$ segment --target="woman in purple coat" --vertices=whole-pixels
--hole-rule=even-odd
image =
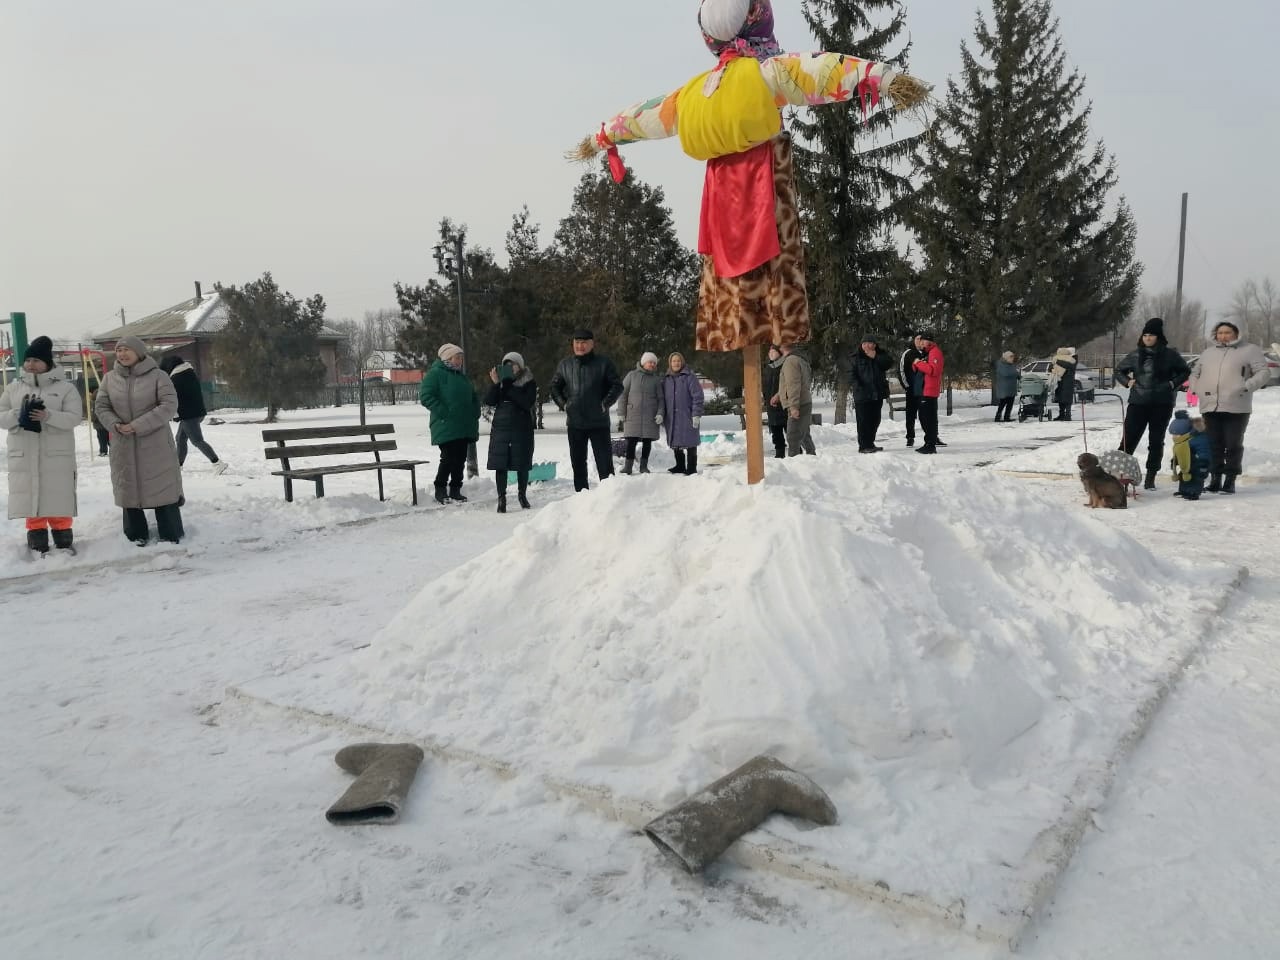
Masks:
[[[675,453],[675,466],[668,471],[674,474],[694,475],[697,471],[697,448],[700,442],[699,427],[704,405],[703,391],[698,378],[686,364],[683,355],[677,352],[669,356],[669,371],[663,378],[662,386],[666,412],[664,422],[668,444]]]

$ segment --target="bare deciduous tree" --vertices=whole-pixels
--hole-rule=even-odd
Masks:
[[[1280,338],[1280,290],[1268,276],[1259,282],[1251,278],[1247,280],[1233,293],[1230,305],[1224,313],[1224,317],[1236,324],[1249,339],[1267,346]]]
[[[1143,327],[1150,318],[1164,319],[1166,337],[1171,345],[1185,353],[1200,353],[1207,345],[1207,311],[1199,300],[1184,297],[1180,319],[1175,319],[1176,291],[1168,290],[1157,293],[1142,293],[1125,321],[1114,335],[1115,350],[1122,357],[1134,347]],[[1113,334],[1106,334],[1084,345],[1080,350],[1081,356],[1091,361],[1097,358],[1109,358],[1113,350]]]

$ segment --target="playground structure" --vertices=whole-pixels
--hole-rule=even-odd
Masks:
[[[10,313],[8,320],[0,319],[0,328],[9,327],[8,335],[0,329],[0,391],[8,387],[11,365],[13,376],[17,376],[21,368],[21,360],[29,344],[27,336],[25,312]],[[91,396],[100,386],[107,370],[107,359],[104,351],[85,347],[78,343],[74,349],[59,348],[55,344],[55,356],[64,359],[70,356],[76,357],[80,367],[80,383],[86,421],[92,422]],[[98,457],[98,448],[91,430],[88,436],[90,459]]]

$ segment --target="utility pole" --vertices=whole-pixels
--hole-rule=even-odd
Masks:
[[[119,312],[121,322],[121,326],[125,326],[127,323],[125,316],[125,308],[122,307]]]
[[[1182,310],[1185,255],[1188,212],[1188,200],[1189,194],[1184,192],[1181,201],[1181,220],[1178,263],[1174,316],[1174,331],[1179,330]]]

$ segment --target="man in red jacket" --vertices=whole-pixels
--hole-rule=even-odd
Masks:
[[[936,341],[934,333],[922,333],[920,336],[924,358],[914,361],[913,369],[924,376],[922,396],[919,402],[919,417],[924,438],[923,446],[916,450],[921,454],[936,454],[936,448],[940,443],[938,435],[938,399],[941,393],[944,369],[944,356]]]

